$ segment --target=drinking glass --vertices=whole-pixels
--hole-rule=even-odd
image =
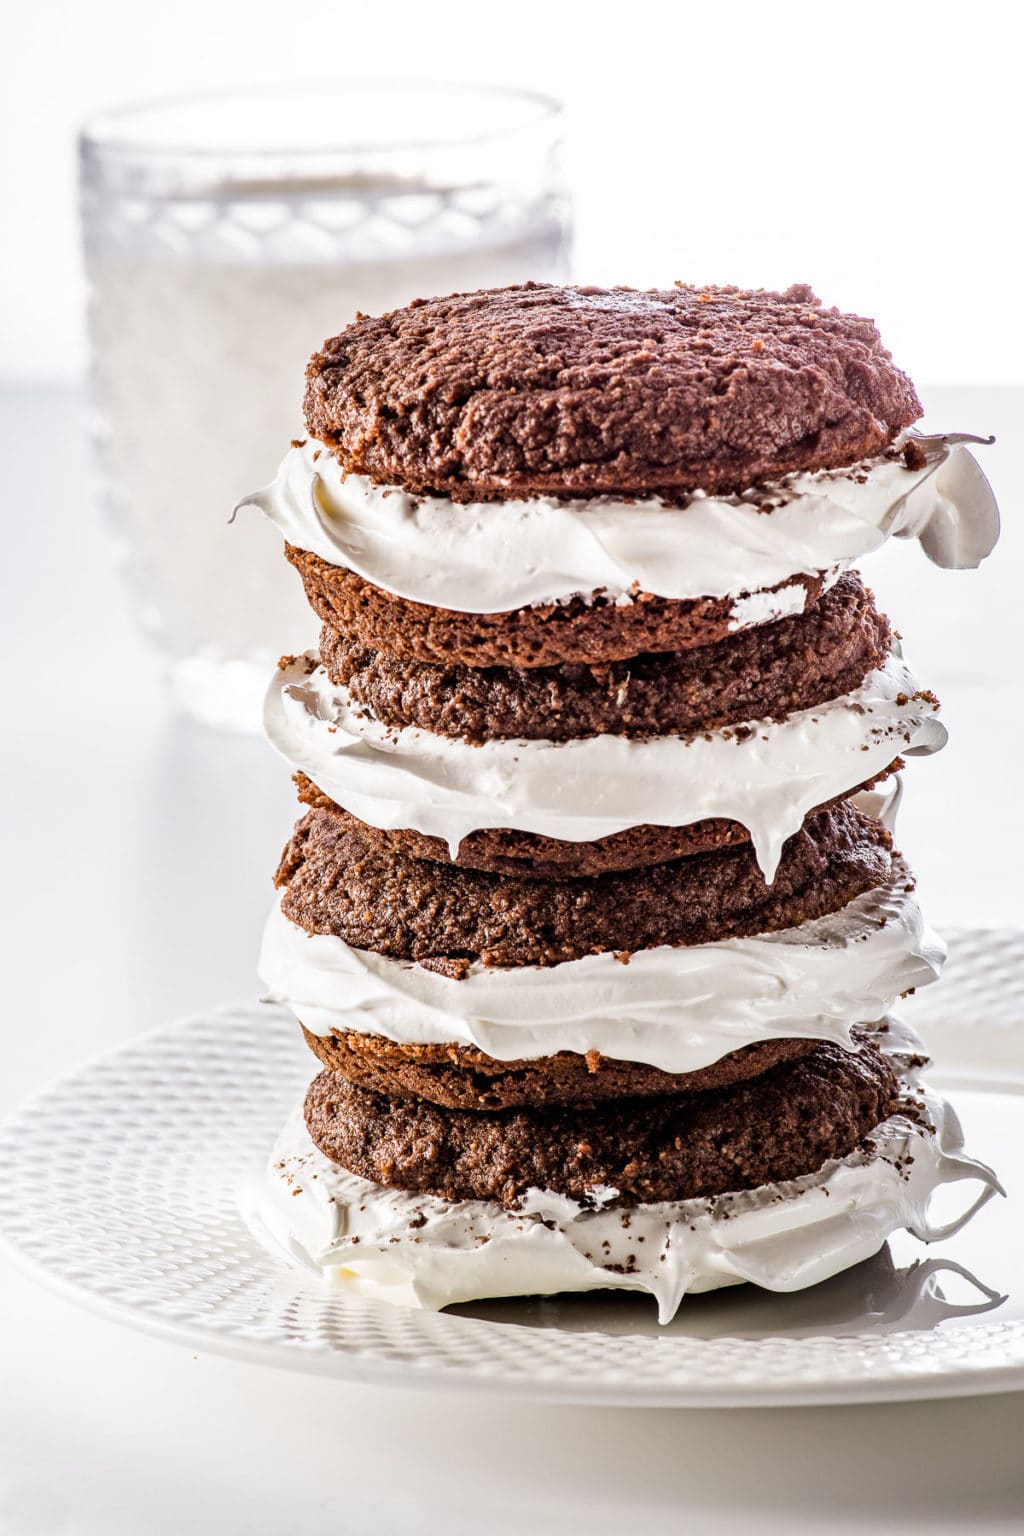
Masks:
[[[207,722],[255,729],[269,662],[315,641],[316,626],[274,531],[251,510],[228,522],[236,500],[271,479],[291,439],[300,434],[303,375],[308,356],[360,312],[377,313],[422,297],[531,279],[563,280],[567,274],[571,217],[561,171],[562,110],[557,102],[530,93],[460,84],[355,81],[191,96],[103,114],[86,125],[80,138],[80,174],[96,429],[105,495],[142,624],[161,650],[179,706]]]

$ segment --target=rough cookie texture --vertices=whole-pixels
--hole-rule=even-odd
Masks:
[[[728,1054],[703,1070],[674,1075],[647,1065],[611,1059],[594,1050],[586,1055],[564,1051],[532,1060],[499,1061],[474,1048],[453,1043],[441,1044],[397,1043],[378,1035],[346,1031],[320,1037],[304,1029],[306,1041],[323,1066],[358,1086],[393,1097],[414,1098],[457,1109],[474,1110],[555,1104],[587,1105],[618,1098],[639,1098],[714,1089],[757,1077],[778,1064],[805,1056],[818,1047],[815,1040],[797,1039],[760,1041]]]
[[[453,861],[446,841],[408,829],[385,830],[372,827],[347,813],[300,772],[293,776],[301,803],[331,813],[340,824],[355,829],[365,841],[379,849],[417,859],[526,878],[564,880],[648,867],[705,852],[750,843],[749,831],[743,824],[722,818],[708,819],[678,828],[643,824],[592,842],[571,842],[509,829],[482,829],[465,836]],[[861,790],[870,790],[905,766],[899,757],[880,774],[812,811],[828,809]]]
[[[696,488],[730,492],[798,470],[840,467],[877,453],[922,414],[911,380],[895,367],[870,320],[823,308],[807,285],[795,285],[783,293],[680,285],[665,292],[527,285],[419,301],[381,317],[361,316],[310,360],[304,410],[309,431],[330,446],[344,469],[416,491],[471,501],[522,496],[652,495],[680,501]]]
[[[712,644],[731,635],[732,598],[705,598],[677,601],[639,593],[631,604],[619,605],[598,595],[591,602],[579,596],[566,603],[541,605],[493,614],[463,613],[396,597],[343,567],[331,565],[316,554],[285,544],[286,557],[300,573],[308,601],[323,622],[368,646],[395,657],[479,667],[502,666],[528,668],[568,662],[607,663],[637,655]],[[778,586],[803,585],[808,609],[819,599],[822,577],[798,573]]]
[[[891,646],[891,631],[857,573],[848,573],[808,612],[734,635],[717,644],[601,665],[578,663],[531,669],[483,668],[406,661],[366,647],[326,626],[321,634],[320,655],[332,682],[346,686],[352,699],[387,725],[415,727],[476,742],[499,738],[567,740],[608,733],[637,738],[660,734],[692,734],[763,719],[783,719],[793,710],[809,709],[857,689],[869,672],[883,663]]]
[[[834,911],[889,878],[891,838],[878,822],[845,803],[811,817],[788,841],[773,885],[767,887],[750,845],[724,849],[638,871],[557,882],[493,874],[416,860],[385,850],[330,813],[312,809],[298,824],[276,874],[285,915],[309,933],[334,934],[350,945],[404,960],[436,962],[455,975],[475,960],[494,966],[552,965],[602,951],[630,952],[663,944],[694,944],[785,928]]]
[[[588,1106],[473,1113],[371,1092],[332,1072],[321,1073],[310,1086],[305,1105],[306,1123],[313,1141],[329,1159],[378,1184],[453,1200],[482,1199],[512,1207],[526,1190],[539,1186],[584,1201],[594,1189],[611,1187],[623,1204],[706,1197],[799,1177],[853,1151],[870,1131],[892,1112],[899,1086],[888,1061],[870,1044],[850,1053],[827,1043],[801,1059],[775,1068],[751,1082],[708,1092]]]

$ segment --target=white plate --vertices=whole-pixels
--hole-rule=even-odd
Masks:
[[[904,1009],[934,1049],[936,1083],[954,1092],[973,1153],[996,1166],[1010,1198],[992,1201],[959,1236],[928,1249],[899,1233],[876,1258],[810,1291],[779,1297],[747,1287],[685,1299],[674,1323],[659,1329],[648,1298],[618,1294],[482,1303],[437,1315],[349,1297],[316,1276],[287,1267],[248,1226],[241,1212],[285,1115],[311,1074],[311,1059],[291,1018],[253,1003],[218,1011],[153,1034],[56,1083],[0,1127],[0,1231],[40,1279],[110,1317],[188,1345],[293,1369],[357,1380],[467,1389],[585,1403],[730,1406],[891,1400],[1002,1391],[1024,1386],[1024,933],[964,932],[954,937],[948,978]]]

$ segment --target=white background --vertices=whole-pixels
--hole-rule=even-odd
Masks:
[[[571,107],[578,208],[577,274],[589,281],[667,285],[675,278],[772,286],[810,280],[826,301],[876,317],[895,356],[920,383],[1021,381],[1024,329],[1019,302],[1022,147],[1019,12],[1004,0],[963,3],[687,3],[521,0],[513,6],[470,0],[355,5],[344,0],[181,0],[144,6],[135,0],[25,0],[4,9],[5,66],[0,105],[0,205],[5,211],[0,377],[70,378],[82,369],[83,347],[74,201],[74,128],[88,111],[160,93],[255,80],[329,78],[350,74],[467,78],[533,86],[563,97]]]

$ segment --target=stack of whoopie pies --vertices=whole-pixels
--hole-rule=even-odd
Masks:
[[[935,559],[952,525],[961,563],[988,553],[997,528],[990,492],[960,439],[908,434],[922,408],[868,320],[824,309],[805,286],[778,293],[679,286],[663,293],[528,285],[417,303],[381,318],[360,317],[310,360],[305,405],[308,438],[293,445],[275,484],[251,498],[277,522],[322,627],[318,654],[283,659],[267,700],[267,733],[293,766],[304,811],[282,859],[260,967],[272,997],[292,1007],[321,1069],[273,1157],[272,1179],[294,1248],[361,1289],[435,1306],[476,1296],[618,1285],[654,1292],[667,1318],[683,1293],[746,1277],[780,1289],[808,1283],[875,1251],[897,1224],[922,1228],[926,1195],[962,1156],[950,1110],[919,1084],[920,1047],[888,1014],[898,996],[938,974],[942,947],[924,924],[891,832],[901,759],[942,745],[934,696],[920,688],[852,562],[895,532],[916,534]]]

